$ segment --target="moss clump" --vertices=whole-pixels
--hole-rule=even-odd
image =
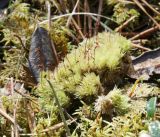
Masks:
[[[55,71],[53,80],[66,92],[72,93],[81,97],[89,95],[94,95],[103,90],[102,85],[103,84],[110,85],[108,84],[114,85],[116,80],[113,76],[114,74],[118,79],[118,74],[119,76],[120,74],[122,78],[124,72],[123,71],[127,72],[129,68],[125,68],[126,70],[121,71],[122,65],[124,65],[122,62],[126,52],[130,49],[130,41],[126,40],[126,39],[118,34],[113,34],[104,32],[99,34],[93,38],[87,39],[80,43],[79,48],[75,49],[74,49],[65,57],[63,62],[60,63]],[[112,77],[109,77],[110,73],[111,75],[112,73]]]
[[[41,81],[36,91],[39,97],[40,108],[44,112],[50,113],[53,122],[57,119],[57,115],[58,109],[56,104],[55,106],[55,97],[54,97],[51,89],[46,81],[45,77],[47,77],[53,85],[54,89],[56,92],[60,103],[62,107],[66,107],[68,105],[73,103],[68,101],[71,100],[73,96],[82,100],[88,97],[86,101],[88,101],[88,99],[93,102],[94,98],[98,95],[103,93],[105,91],[105,87],[103,85],[110,82],[107,77],[109,72],[117,76],[120,75],[122,77],[121,73],[117,74],[122,66],[123,62],[123,58],[125,54],[130,48],[130,42],[123,37],[118,34],[113,34],[104,32],[99,34],[93,38],[87,39],[82,42],[77,49],[73,49],[64,59],[64,61],[60,63],[53,73],[51,72],[43,72],[41,75]],[[112,103],[117,111],[117,113],[125,112],[128,106],[124,106],[126,102],[125,97],[121,95],[119,89],[110,95],[110,99],[113,101]],[[89,98],[90,96],[94,97],[91,99]],[[103,80],[102,76],[106,78]]]
[[[129,103],[129,98],[125,95],[123,95],[120,89],[114,88],[113,90],[109,92],[110,93],[105,96],[98,96],[100,97],[96,100],[95,105],[95,111],[103,113],[106,113],[111,115],[114,111],[119,115],[124,114],[128,111],[129,111],[130,104]]]
[[[104,32],[99,34],[93,38],[87,39],[80,43],[79,48],[75,49],[74,49],[65,57],[63,62],[61,62],[55,70],[53,75],[52,76],[52,82],[54,86],[56,91],[62,91],[71,94],[73,94],[81,98],[92,95],[94,96],[103,91],[103,87],[102,85],[110,83],[113,85],[115,84],[116,80],[113,76],[114,75],[122,77],[124,73],[124,70],[126,74],[128,70],[128,67],[122,70],[121,69],[124,64],[123,63],[123,59],[122,59],[130,48],[130,41],[127,40],[123,37],[118,34],[113,34]],[[111,79],[109,72],[113,74]],[[114,79],[111,81],[112,77]],[[42,86],[46,88],[47,86]]]

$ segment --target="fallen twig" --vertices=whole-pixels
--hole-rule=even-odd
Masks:
[[[8,120],[13,124],[14,124],[14,119],[5,112],[0,108],[0,115],[1,115]]]
[[[128,22],[130,22],[134,19],[135,19],[136,16],[133,16],[131,17],[125,22],[114,30],[117,32],[119,32],[120,31],[130,23]]]
[[[70,23],[72,18],[72,14],[75,13],[77,7],[79,3],[79,0],[77,0],[77,1],[72,12],[67,21],[66,26],[68,27]]]
[[[56,16],[50,19],[53,20],[54,20],[65,17],[72,15],[72,16],[75,15],[87,15],[100,17],[111,21],[115,22],[115,21],[108,17],[94,13],[86,12],[75,12],[77,13],[72,14],[74,13],[69,13],[57,16]],[[47,23],[49,20],[45,20],[39,23],[40,25],[43,24]]]
[[[142,32],[138,34],[131,38],[130,39],[130,40],[134,40],[143,36],[146,35],[150,34],[158,30],[159,29],[158,26],[155,26]]]
[[[138,0],[133,0],[142,11],[155,23],[158,28],[159,30],[160,28],[160,26],[156,20],[148,13]]]
[[[50,127],[45,129],[40,132],[42,134],[46,132],[53,131],[58,129],[64,126],[64,123],[62,122],[57,124],[56,124]],[[36,136],[39,134],[34,133],[31,133],[27,134],[20,134],[20,136]],[[67,121],[67,125],[71,125],[70,124],[76,121],[76,119],[72,119],[74,120],[67,120],[66,123]]]
[[[154,12],[158,15],[160,16],[160,13],[154,8],[145,0],[140,0]]]
[[[151,51],[151,49],[147,48],[144,47],[138,44],[136,44],[132,43],[132,46],[146,51]]]

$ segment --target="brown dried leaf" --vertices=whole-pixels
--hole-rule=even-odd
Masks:
[[[131,75],[132,78],[136,78],[136,79],[140,77],[144,78],[143,79],[143,80],[147,80],[151,78],[154,75],[159,75],[160,73],[160,48],[158,48],[158,49],[147,52],[146,52],[140,56],[136,58],[133,61],[132,59],[133,66],[135,71],[134,74]]]

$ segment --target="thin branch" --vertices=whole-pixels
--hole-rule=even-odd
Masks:
[[[114,30],[117,32],[121,31],[124,27],[125,27],[134,19],[135,19],[136,16],[133,16],[131,17],[121,25]]]
[[[21,44],[23,48],[26,52],[29,52],[29,50],[27,49],[22,41],[21,37],[16,34],[13,35],[16,37],[17,37]]]
[[[144,47],[138,44],[133,44],[132,42],[132,47],[138,48],[146,51],[151,51],[151,49],[147,48]]]
[[[82,32],[78,25],[74,19],[72,19],[72,21],[79,34],[80,34],[83,39],[85,39],[85,37]]]
[[[94,31],[95,35],[97,35],[99,27],[99,23],[101,18],[100,16],[96,17],[98,18],[96,24],[95,29],[95,33]],[[101,15],[103,3],[103,0],[99,0],[98,13],[100,15]]]
[[[133,0],[142,11],[154,22],[159,29],[160,29],[160,26],[156,20],[148,13],[138,0]]]
[[[47,5],[48,13],[48,21],[49,19],[48,24],[48,29],[50,32],[51,28],[51,6],[49,1],[47,1]]]
[[[67,17],[71,15],[73,16],[74,15],[87,15],[94,16],[101,17],[108,20],[115,22],[115,21],[108,17],[94,13],[82,12],[78,12],[73,14],[71,13],[64,14],[62,15],[56,16],[50,19],[53,20],[58,20],[56,19]],[[49,20],[45,20],[39,23],[40,25],[43,24],[47,23]]]
[[[84,15],[83,28],[83,32],[86,36],[87,28],[87,24],[86,26],[87,22],[87,17],[88,16]],[[84,11],[88,10],[87,9],[87,0],[85,0],[84,3]]]
[[[14,131],[15,137],[19,137],[19,133],[17,127],[17,123],[16,116],[18,103],[19,102],[18,99],[16,99],[13,112],[14,122]]]
[[[25,105],[26,107],[26,111],[28,122],[28,123],[31,133],[34,133],[34,130],[36,126],[35,118],[35,114],[32,108],[31,103],[32,102],[26,101]]]
[[[159,29],[158,26],[155,26],[142,32],[138,34],[131,38],[130,39],[130,40],[134,40],[148,34],[150,34],[158,30]]]
[[[52,1],[54,5],[57,9],[60,14],[62,14],[62,13],[58,4],[56,0],[52,0]]]
[[[34,103],[35,105],[39,106],[37,102],[33,100],[35,99],[34,98],[28,95],[23,93],[16,89],[14,89],[15,92],[19,94],[23,97]]]
[[[93,36],[92,35],[92,20],[91,16],[88,16],[88,23],[89,33],[89,37]],[[87,12],[90,12],[90,9],[88,1],[87,1],[86,5],[87,3],[86,7],[87,5],[86,9],[87,7]]]
[[[99,1],[98,14],[101,15],[103,3],[103,0],[99,0]],[[100,21],[100,16],[99,15],[97,23],[98,22]]]
[[[57,124],[56,124],[50,127],[45,129],[40,132],[42,134],[46,132],[53,131],[58,129],[64,126],[64,123],[62,122]],[[29,134],[20,134],[20,136],[37,136],[38,134],[31,133]],[[67,125],[69,125],[77,120],[75,119],[71,120],[67,120]]]
[[[47,132],[53,130],[51,131],[56,130],[64,126],[64,122],[60,122],[62,123],[59,123],[55,125],[41,131],[41,133]],[[69,125],[77,120],[75,119],[71,120],[67,120],[66,123],[67,121],[67,125]]]
[[[113,32],[113,30],[107,26],[107,25],[100,21],[101,22],[99,22],[101,26],[105,29],[105,31]],[[91,16],[92,19],[96,21],[97,21],[97,18],[93,16]]]
[[[160,16],[160,13],[156,10],[145,0],[140,0],[154,12],[158,15]]]
[[[47,1],[48,13],[48,24],[49,36],[52,36],[50,35],[51,25],[51,7],[49,1]],[[52,40],[51,41],[50,40],[51,44],[54,55],[56,63],[57,66],[59,62],[57,51],[56,53],[56,50],[55,46]]]
[[[14,119],[5,112],[0,108],[0,115],[1,115],[11,122],[13,125],[14,123]]]
[[[77,0],[77,1],[72,12],[67,21],[66,26],[68,27],[70,23],[72,18],[72,14],[75,13],[77,7],[79,3],[79,0]]]

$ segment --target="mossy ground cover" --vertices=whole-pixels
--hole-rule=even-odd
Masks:
[[[43,1],[36,1],[18,0],[16,1],[11,1],[8,7],[8,13],[3,15],[0,21],[1,40],[0,47],[0,136],[4,135],[9,136],[14,135],[15,137],[22,136],[42,136],[59,137],[63,136],[84,137],[141,137],[145,134],[154,137],[158,137],[159,125],[159,96],[160,91],[158,77],[151,81],[143,81],[143,78],[133,79],[129,77],[134,71],[134,67],[132,63],[132,56],[136,56],[147,50],[159,47],[159,32],[157,28],[159,20],[159,3],[155,1],[149,1],[148,4],[143,0],[137,5],[137,0],[129,1],[119,1],[115,0],[97,1],[93,2],[89,0],[81,1],[78,4],[73,1],[47,1],[50,3]],[[37,70],[38,78],[38,84],[33,81],[34,76],[30,71],[29,65],[30,48],[36,29],[41,27],[48,32],[48,36],[55,46],[57,52],[58,64],[54,66],[51,70],[47,68]],[[152,18],[142,10],[141,5],[145,8],[147,12],[151,10]],[[38,49],[34,49],[40,56],[46,58],[47,53],[38,53]],[[48,21],[49,6],[51,9],[51,20]],[[41,68],[45,64],[41,63],[36,65],[36,69]],[[75,11],[83,13],[82,15],[73,15]],[[45,40],[45,36],[40,38],[42,44]],[[39,57],[32,60],[39,62]],[[66,14],[71,12],[75,8],[77,9],[71,14]],[[154,31],[144,31],[151,28]],[[156,7],[157,12],[151,8]],[[60,105],[61,107],[58,106],[57,101]]]

